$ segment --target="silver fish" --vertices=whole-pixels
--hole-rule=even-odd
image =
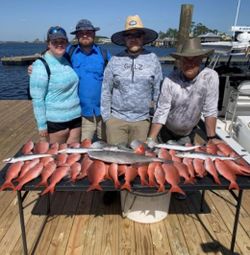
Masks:
[[[21,161],[25,161],[34,159],[38,158],[49,157],[53,156],[53,154],[31,154],[29,155],[24,155],[19,157],[13,158],[15,157],[8,158],[3,160],[3,162],[8,163],[13,163]]]
[[[165,162],[165,160],[159,158],[143,156],[144,155],[139,155],[132,152],[118,151],[107,151],[101,150],[103,151],[89,151],[88,154],[90,158],[99,160],[110,163],[125,164],[147,163],[154,162],[152,161],[159,162]]]
[[[58,153],[66,153],[70,154],[75,153],[83,154],[94,151],[118,151],[123,152],[128,150],[122,149],[118,148],[120,147],[114,146],[106,146],[108,147],[98,148],[90,148],[92,147],[88,148],[66,148],[58,151]],[[133,152],[132,149],[131,152]]]
[[[239,158],[237,157],[230,157],[218,155],[211,154],[198,152],[178,152],[175,154],[177,157],[184,158],[193,158],[205,160],[205,159],[209,158],[213,160],[217,159],[226,160],[235,160]]]
[[[155,148],[159,148],[170,149],[180,151],[190,151],[195,149],[201,147],[201,145],[189,146],[184,146],[176,144],[169,144],[165,143],[163,144],[155,144],[154,146]]]

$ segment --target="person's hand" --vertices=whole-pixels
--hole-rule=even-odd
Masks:
[[[154,148],[157,143],[152,137],[147,137],[147,138],[145,142],[149,148]]]
[[[32,73],[32,65],[29,65],[27,69],[28,75],[31,75]]]

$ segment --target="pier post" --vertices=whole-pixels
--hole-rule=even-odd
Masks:
[[[186,39],[188,39],[190,31],[191,23],[192,23],[192,19],[193,5],[189,4],[184,4],[182,5],[181,6],[181,10],[180,19],[178,36],[176,48],[177,52],[180,52],[183,44]]]

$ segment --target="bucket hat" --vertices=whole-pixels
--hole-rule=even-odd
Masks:
[[[89,30],[95,31],[99,31],[101,29],[98,27],[94,27],[92,23],[89,20],[85,19],[81,19],[77,24],[75,29],[76,30],[70,33],[73,34],[73,35],[77,33],[78,31]]]
[[[122,46],[126,45],[125,44],[125,40],[124,36],[128,31],[135,30],[143,32],[144,36],[144,39],[143,44],[147,44],[153,41],[158,38],[158,33],[155,31],[151,29],[147,28],[144,27],[142,22],[139,16],[137,15],[133,15],[135,16],[128,16],[126,20],[125,26],[125,30],[115,33],[111,36],[111,41],[115,44]]]
[[[197,38],[190,38],[184,42],[181,52],[177,52],[170,54],[173,57],[177,59],[179,59],[183,57],[197,57],[199,56],[203,58],[206,57],[214,52],[214,49],[202,49],[202,44],[201,46],[200,38],[196,37]]]

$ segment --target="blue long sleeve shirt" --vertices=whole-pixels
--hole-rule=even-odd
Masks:
[[[72,66],[79,78],[79,95],[80,99],[81,109],[82,116],[87,117],[100,116],[100,105],[102,84],[103,78],[103,74],[105,66],[105,62],[103,57],[101,51],[100,47],[94,44],[90,53],[88,54],[81,50],[79,44],[74,51],[71,57]],[[109,60],[111,56],[107,50],[107,60]]]
[[[44,64],[39,60],[35,61],[32,66],[32,73],[30,77],[30,92],[32,99],[33,109],[37,124],[39,130],[47,130],[47,121],[58,122],[66,122],[81,116],[80,100],[78,94],[78,84],[79,80],[77,75],[72,68],[69,63],[64,57],[60,58],[56,58],[48,52],[45,53],[44,58],[48,64],[51,72],[50,78],[48,81],[48,76]]]

